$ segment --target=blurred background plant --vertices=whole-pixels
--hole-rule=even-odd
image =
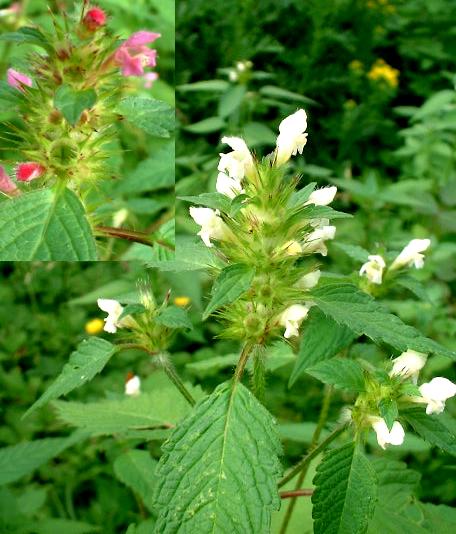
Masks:
[[[178,133],[176,168],[177,197],[216,190],[218,154],[226,149],[220,142],[222,135],[239,135],[261,154],[273,149],[279,120],[303,106],[307,111],[309,136],[303,157],[293,159],[295,171],[302,176],[302,187],[315,180],[319,186],[337,184],[339,192],[332,206],[356,216],[336,222],[336,239],[329,244],[329,255],[321,261],[322,269],[355,277],[368,254],[385,254],[387,250],[399,250],[413,238],[431,238],[424,269],[411,272],[406,286],[398,284],[376,295],[389,309],[433,339],[455,349],[454,293],[456,277],[455,204],[456,177],[454,160],[456,137],[456,43],[452,21],[456,15],[456,2],[436,0],[362,0],[233,2],[228,8],[222,1],[180,1],[177,7],[176,69]],[[289,391],[286,385],[292,363],[283,355],[271,357],[265,406],[279,416],[285,436],[286,466],[298,457],[315,426],[322,390],[312,378],[302,376]],[[418,496],[424,501],[452,503],[456,497],[451,461],[417,441],[410,440],[399,450],[387,454],[404,460],[423,474]],[[213,347],[192,344],[195,359],[206,355],[208,360],[191,366],[207,382],[221,380],[221,349],[230,354],[233,350],[219,342]],[[195,241],[196,226],[189,217],[187,204],[179,203],[177,217],[181,255],[190,254]],[[360,356],[377,364],[390,353],[360,339],[350,349],[350,356]],[[301,498],[289,532],[302,532],[297,525],[308,524],[311,505]],[[431,358],[428,372],[439,371],[454,379],[454,369],[448,359]],[[339,392],[330,409],[335,418],[345,399]],[[203,274],[199,279],[204,292],[208,282]],[[205,327],[217,334],[217,325]]]
[[[171,248],[174,238],[174,140],[167,130],[161,133],[146,132],[132,121],[120,120],[120,116],[114,127],[118,135],[113,135],[109,145],[110,156],[106,166],[110,172],[86,193],[85,202],[92,219],[100,226],[137,230],[169,244]],[[124,78],[126,82],[123,97],[153,98],[166,103],[161,106],[174,106],[174,1],[142,0],[132,3],[115,0],[102,0],[93,4],[106,11],[108,33],[125,40],[137,31],[144,30],[159,32],[162,36],[157,40],[158,64],[151,78],[132,76]],[[52,33],[52,19],[50,10],[59,21],[62,14],[71,17],[74,11],[80,12],[82,1],[52,1],[24,0],[14,3],[1,1],[0,6],[0,33],[11,33],[26,25],[39,26]],[[24,128],[15,111],[4,105],[0,112],[1,149],[0,160],[10,174],[14,173],[14,163],[21,157],[15,150],[15,129]],[[132,244],[109,237],[101,243],[98,257],[105,260],[120,258],[126,259],[153,258],[167,253],[167,248],[158,246],[153,248],[137,243]],[[0,79],[5,80],[8,67],[27,72],[28,57],[40,50],[32,45],[0,41]]]

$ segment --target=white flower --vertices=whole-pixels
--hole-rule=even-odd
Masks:
[[[424,255],[422,254],[430,245],[431,241],[428,239],[413,239],[406,246],[396,258],[391,266],[391,269],[398,269],[405,266],[411,267],[413,265],[418,269],[422,268],[424,264]]]
[[[200,208],[190,207],[190,214],[196,223],[201,226],[201,230],[196,234],[199,235],[207,247],[212,247],[211,238],[219,240],[223,240],[227,234],[227,228],[224,222],[219,216],[219,211],[204,207]]]
[[[337,192],[337,186],[331,186],[329,187],[325,187],[312,192],[309,197],[305,205],[312,204],[319,206],[326,206],[332,202]]]
[[[318,284],[321,274],[321,270],[316,270],[314,271],[309,273],[301,277],[299,281],[297,282],[296,286],[301,289],[310,289],[314,287]]]
[[[394,422],[392,426],[391,431],[389,431],[386,423],[383,418],[374,416],[370,418],[371,424],[377,436],[377,441],[381,448],[385,449],[387,444],[389,444],[397,446],[402,444],[404,440],[405,434],[404,430],[401,424],[397,421]]]
[[[129,215],[128,209],[124,208],[123,208],[114,213],[113,218],[113,225],[116,229],[117,228],[121,227],[124,222],[125,222]]]
[[[139,377],[135,374],[134,376],[126,381],[125,386],[125,394],[131,396],[136,396],[140,394],[141,381]]]
[[[427,403],[426,413],[429,415],[433,413],[440,414],[444,409],[446,400],[456,395],[456,385],[449,380],[443,377],[434,377],[429,383],[425,383],[420,386],[419,389],[424,401]]]
[[[334,239],[336,231],[336,226],[323,226],[316,229],[308,235],[306,241],[302,247],[302,251],[306,253],[319,253],[324,256],[328,255],[327,254],[327,248],[325,244],[326,240]]]
[[[405,378],[408,377],[413,377],[417,379],[419,372],[424,366],[426,364],[427,354],[418,352],[411,349],[406,350],[408,351],[403,352],[400,356],[393,360],[393,366],[389,376],[399,375]]]
[[[245,175],[249,175],[254,168],[254,164],[252,156],[244,140],[238,137],[223,137],[221,142],[229,145],[233,149],[232,152],[226,153],[220,153],[220,159],[218,167],[218,170],[227,174],[231,177],[241,181]]]
[[[301,155],[307,140],[307,134],[304,133],[307,127],[307,117],[306,113],[303,109],[299,109],[298,111],[282,120],[279,126],[279,134],[277,138],[276,149],[276,165],[279,166],[287,162],[292,155],[296,155],[299,151]]]
[[[369,255],[368,258],[369,261],[363,264],[360,269],[359,274],[361,276],[365,274],[369,281],[375,284],[382,284],[382,279],[383,271],[386,265],[384,260],[382,256],[378,255]]]
[[[302,253],[302,248],[298,241],[292,240],[291,240],[287,242],[281,248],[281,250],[285,251],[286,254],[292,256],[298,255]]]
[[[216,187],[216,191],[227,196],[230,198],[234,198],[238,195],[244,193],[244,189],[243,189],[239,180],[235,178],[233,178],[222,172],[220,172],[217,178]]]
[[[108,313],[108,316],[103,320],[105,321],[104,330],[109,333],[116,333],[117,329],[118,328],[122,327],[122,321],[118,321],[123,311],[123,307],[117,300],[111,299],[98,299],[97,303],[100,309]]]
[[[279,324],[285,327],[284,337],[288,338],[299,335],[299,327],[302,321],[306,318],[310,308],[303,305],[295,304],[288,307],[279,317]]]

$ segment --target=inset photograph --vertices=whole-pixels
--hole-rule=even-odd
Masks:
[[[98,3],[65,1],[53,2],[30,1],[3,5],[0,16],[0,260],[20,261],[39,260],[151,260],[174,255],[174,1],[145,0],[132,3],[102,0]]]

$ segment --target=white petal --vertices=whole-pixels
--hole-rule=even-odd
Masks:
[[[230,198],[233,198],[240,194],[244,192],[241,185],[240,181],[236,180],[236,179],[229,176],[222,172],[220,172],[217,178],[216,187],[216,191],[227,196]]]
[[[421,393],[423,397],[427,399],[431,399],[435,401],[445,401],[450,398],[456,395],[456,385],[446,378],[442,377],[435,377],[428,383],[422,384],[419,388]]]
[[[397,375],[401,375],[405,377],[410,376],[417,375],[424,366],[427,360],[427,354],[418,352],[411,349],[406,350],[408,351],[403,352],[400,356],[393,360],[393,366],[389,376]]]
[[[140,392],[141,382],[140,378],[136,375],[130,379],[126,382],[125,387],[125,394],[128,395],[132,395],[134,396],[139,394]]]
[[[311,272],[301,277],[297,284],[298,287],[304,289],[310,289],[317,285],[319,281],[321,275],[321,271],[320,270],[316,270],[316,271]]]
[[[312,192],[306,204],[311,204],[323,206],[330,204],[333,200],[337,192],[337,186],[331,186],[329,187],[325,187]]]
[[[415,265],[416,268],[422,268],[424,263],[424,257],[421,253],[425,251],[430,245],[431,241],[428,239],[412,239],[406,246],[396,258],[391,266],[391,269],[397,269],[402,267],[407,266]]]

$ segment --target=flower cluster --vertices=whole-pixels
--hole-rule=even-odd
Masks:
[[[426,414],[430,415],[443,413],[446,400],[456,395],[456,385],[446,378],[442,377],[435,377],[429,382],[425,382],[418,386],[419,374],[425,365],[428,355],[409,349],[392,361],[392,367],[388,376],[388,380],[380,384],[374,380],[369,384],[367,393],[360,395],[351,415],[356,420],[358,414],[358,422],[360,426],[368,425],[372,427],[376,433],[378,443],[383,449],[388,445],[400,445],[404,442],[405,432],[403,426],[398,420],[390,421],[390,426],[388,426],[385,416],[380,413],[380,407],[385,398],[397,405],[396,416],[401,407],[408,408],[412,404],[426,404]]]
[[[395,69],[389,65],[382,59],[377,59],[367,74],[367,77],[371,80],[377,82],[384,82],[389,86],[394,88],[398,86],[399,82],[399,70]]]
[[[244,140],[238,137],[223,137],[222,142],[230,147],[231,151],[220,154],[216,187],[217,193],[208,196],[215,200],[205,205],[204,194],[201,202],[204,207],[190,206],[190,215],[200,228],[198,233],[204,244],[222,258],[226,265],[241,264],[254,272],[251,288],[235,302],[220,312],[228,324],[225,335],[264,342],[267,337],[276,335],[281,328],[285,338],[298,336],[300,323],[305,319],[312,304],[308,291],[318,283],[320,275],[313,254],[327,255],[326,242],[334,238],[336,230],[330,223],[330,218],[335,212],[329,207],[338,189],[333,186],[313,191],[312,185],[296,192],[297,178],[287,179],[287,163],[291,157],[302,153],[307,141],[307,114],[302,108],[280,122],[275,151],[259,161],[250,151]]]
[[[408,243],[387,269],[389,273],[408,267],[414,266],[417,269],[421,269],[424,264],[424,257],[423,253],[428,249],[431,243],[429,239],[413,239]],[[365,276],[371,283],[379,285],[382,284],[384,271],[386,268],[386,263],[384,259],[381,255],[368,255],[368,261],[361,266],[359,273],[360,276]]]
[[[8,196],[17,195],[32,188],[63,183],[81,194],[96,181],[109,176],[107,148],[113,137],[113,128],[118,118],[114,110],[126,87],[123,76],[141,76],[147,86],[158,76],[147,69],[156,66],[157,52],[149,47],[161,34],[140,30],[119,44],[107,28],[107,14],[99,7],[88,8],[85,1],[82,15],[69,24],[70,18],[65,23],[69,28],[54,21],[55,32],[39,32],[46,54],[33,54],[30,58],[30,65],[27,74],[10,67],[7,72],[7,82],[14,90],[11,97],[17,102],[18,114],[23,124],[19,131],[20,139],[18,149],[20,162],[16,164],[14,177],[9,175],[1,166],[0,192]],[[86,108],[82,104],[80,116],[72,117],[65,114],[65,99],[71,99],[72,107],[87,101]]]

